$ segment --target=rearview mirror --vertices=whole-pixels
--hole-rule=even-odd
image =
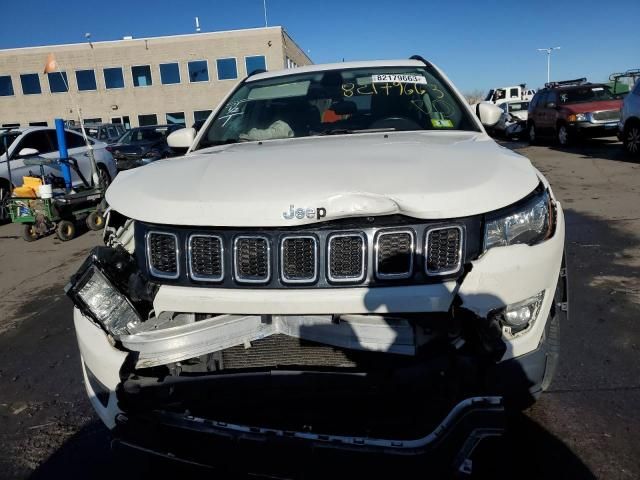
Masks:
[[[185,151],[190,148],[194,141],[196,134],[196,130],[193,128],[183,128],[173,132],[169,134],[167,138],[167,142],[170,148],[175,149],[179,151]]]
[[[39,154],[39,151],[36,149],[26,147],[28,148],[23,148],[19,151],[18,156],[20,157],[24,157],[35,156]]]
[[[501,108],[493,104],[489,103],[480,103],[475,105],[476,114],[480,120],[482,124],[486,127],[490,127],[494,125],[499,121],[501,116],[504,112]]]

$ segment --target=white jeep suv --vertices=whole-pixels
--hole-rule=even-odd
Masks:
[[[486,103],[471,108],[438,68],[418,56],[407,60],[358,62],[311,66],[252,75],[238,84],[198,132],[186,128],[168,137],[172,147],[192,146],[183,159],[156,162],[143,169],[121,173],[106,193],[111,209],[105,234],[106,247],[97,247],[66,288],[76,307],[74,317],[87,391],[95,410],[120,443],[195,463],[225,463],[227,453],[254,445],[273,446],[287,466],[302,451],[343,451],[376,459],[388,456],[427,455],[459,462],[486,433],[497,432],[505,406],[524,407],[549,385],[557,359],[558,323],[566,313],[566,282],[563,264],[565,226],[562,209],[544,176],[524,157],[497,145],[486,133],[480,120],[494,125],[502,110]]]

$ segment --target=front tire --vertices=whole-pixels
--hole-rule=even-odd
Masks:
[[[9,210],[5,202],[10,198],[10,187],[9,183],[4,180],[0,180],[0,225],[6,223],[10,218]]]
[[[638,159],[640,158],[640,122],[636,121],[630,122],[625,126],[623,137],[623,143],[626,154],[633,158]]]
[[[563,124],[559,124],[556,130],[556,139],[559,145],[563,147],[567,147],[571,145],[572,139],[569,131],[566,125]]]
[[[107,168],[104,164],[101,163],[97,165],[98,173],[100,180],[101,187],[105,190],[107,189],[110,184],[112,180],[111,176]]]
[[[88,228],[93,231],[98,231],[103,229],[105,225],[104,218],[98,211],[93,211],[87,216],[85,221]]]
[[[70,240],[74,238],[76,233],[76,229],[74,223],[68,220],[61,220],[58,224],[55,231],[57,236],[61,241],[65,242]]]

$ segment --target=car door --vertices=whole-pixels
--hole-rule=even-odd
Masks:
[[[536,127],[536,131],[541,133],[543,128],[544,120],[544,113],[543,108],[546,101],[546,92],[544,91],[538,93],[532,101],[531,116],[530,120],[534,123]]]
[[[26,148],[34,149],[38,151],[38,156],[45,158],[57,158],[56,144],[53,143],[45,128],[40,130],[30,131],[26,133],[14,143],[14,148],[10,150],[11,160],[11,169],[12,181],[14,185],[22,185],[22,176],[35,176],[40,177],[42,172],[38,166],[25,165],[24,161],[26,157],[20,156],[20,151]],[[60,170],[48,167],[44,167],[45,176],[51,173],[57,176],[61,176]]]

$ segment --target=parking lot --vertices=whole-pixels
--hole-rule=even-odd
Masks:
[[[640,479],[640,343],[640,245],[640,164],[625,160],[619,143],[610,138],[565,150],[547,146],[531,147],[522,142],[505,144],[530,158],[550,181],[565,210],[567,225],[567,254],[569,274],[570,320],[561,327],[561,363],[552,388],[522,417],[514,419],[514,437],[508,448],[516,454],[508,460],[516,464],[509,478],[573,478]],[[69,300],[63,294],[64,284],[85,257],[90,248],[100,242],[100,235],[90,231],[65,244],[51,236],[30,244],[23,241],[17,225],[0,226],[0,474],[1,478],[91,478],[124,477],[110,455],[108,434],[91,409],[84,392]]]

